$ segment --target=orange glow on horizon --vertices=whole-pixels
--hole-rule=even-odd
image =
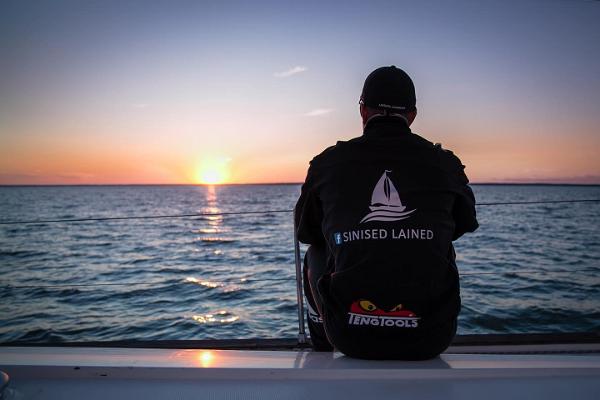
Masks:
[[[53,132],[52,136],[10,137],[0,145],[0,185],[34,184],[205,184],[209,185],[259,183],[300,183],[304,180],[310,159],[333,142],[328,138],[323,138],[318,142],[307,144],[301,148],[292,148],[284,141],[257,148],[235,143],[224,143],[208,153],[199,146],[182,141],[174,144],[166,144],[159,140],[155,143],[148,141],[140,145],[133,141],[117,147],[112,140],[90,139],[84,136],[65,136]],[[553,136],[542,145],[535,134],[528,135],[514,127],[509,135],[499,128],[487,127],[488,137],[475,134],[484,127],[477,127],[463,133],[450,131],[444,136],[424,136],[435,142],[442,142],[445,148],[453,150],[467,167],[466,171],[472,183],[491,182],[541,182],[600,183],[600,162],[598,158],[598,139],[594,136],[587,136],[577,140],[550,132]],[[436,132],[435,127],[427,127],[415,131]]]

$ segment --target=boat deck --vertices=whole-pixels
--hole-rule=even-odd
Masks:
[[[600,344],[582,344],[491,346],[454,346],[435,360],[416,362],[388,361],[367,361],[348,358],[339,353],[318,353],[303,349],[292,351],[223,350],[72,347],[0,347],[0,369],[10,375],[10,382],[3,399],[149,399],[253,399],[389,399],[487,399],[597,399],[600,392]]]

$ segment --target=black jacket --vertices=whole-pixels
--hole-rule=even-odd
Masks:
[[[369,122],[362,136],[330,147],[311,161],[295,213],[299,240],[304,243],[325,245],[328,250],[328,273],[319,282],[319,291],[323,305],[323,317],[328,338],[341,352],[367,358],[394,358],[393,349],[399,343],[409,344],[421,336],[456,318],[460,309],[460,295],[452,241],[477,228],[474,197],[460,160],[451,152],[412,133],[404,120],[399,118],[379,118]]]

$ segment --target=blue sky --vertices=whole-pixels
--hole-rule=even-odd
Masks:
[[[361,135],[357,103],[365,76],[376,67],[394,64],[406,70],[416,83],[419,114],[412,130],[453,150],[462,158],[473,181],[600,182],[600,50],[600,2],[586,1],[377,2],[323,2],[71,1],[4,1],[0,15],[0,183],[194,183],[198,166],[207,158],[227,159],[229,182],[301,181],[311,157],[336,141]]]

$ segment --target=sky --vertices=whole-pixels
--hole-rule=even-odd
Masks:
[[[412,131],[455,152],[461,159],[472,182],[539,182],[600,183],[600,16],[599,1],[377,1],[311,2],[213,1],[4,1],[0,4],[0,184],[156,184],[208,182],[251,183],[302,182],[311,158],[336,142],[362,135],[358,101],[365,77],[375,68],[393,64],[407,71],[416,85],[418,114]]]

